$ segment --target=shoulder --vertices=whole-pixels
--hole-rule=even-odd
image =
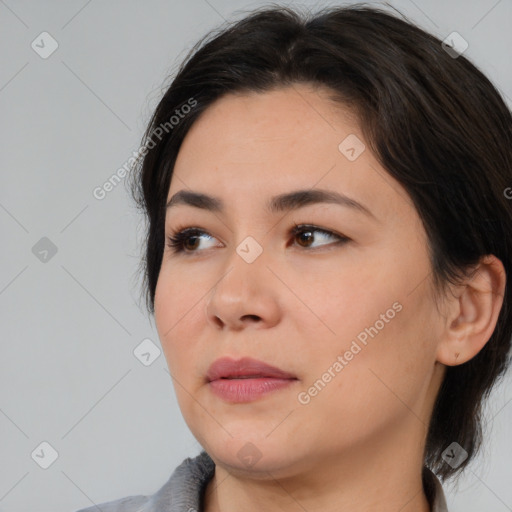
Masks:
[[[99,509],[103,512],[143,512],[149,502],[150,496],[136,495],[138,496],[131,496],[113,501],[101,503],[93,506],[81,509],[75,512],[98,512]]]
[[[177,467],[164,485],[153,495],[135,495],[112,501],[101,503],[76,511],[77,512],[96,512],[100,510],[104,512],[175,512],[192,509],[199,510],[203,492],[208,482],[213,476],[215,468],[215,464],[206,452],[202,451],[198,456],[186,459]]]

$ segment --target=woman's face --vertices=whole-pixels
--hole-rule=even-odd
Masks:
[[[207,109],[187,134],[178,156],[167,200],[181,190],[213,196],[222,205],[214,210],[208,202],[177,201],[167,211],[165,228],[166,244],[155,296],[155,320],[183,416],[191,431],[217,462],[239,471],[249,468],[285,475],[330,459],[339,461],[349,454],[354,465],[358,457],[399,456],[407,442],[417,450],[425,431],[442,372],[436,362],[437,338],[443,325],[431,296],[431,273],[423,224],[405,190],[381,167],[370,152],[354,117],[329,101],[325,92],[301,84],[267,93],[225,96]],[[285,384],[266,394],[250,394],[263,380],[208,382],[209,365],[221,357],[258,359],[295,377],[287,382],[267,379],[264,385]],[[177,253],[167,244],[168,237],[189,226],[205,232],[191,234]],[[316,190],[329,191],[351,199],[339,202],[305,200]],[[307,192],[292,201],[280,201],[272,210],[267,207],[274,198],[301,190]],[[249,390],[243,399],[214,392],[222,387]],[[310,225],[293,234],[294,227],[301,224]]]

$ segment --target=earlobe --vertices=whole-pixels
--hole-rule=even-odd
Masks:
[[[438,344],[437,359],[440,363],[450,366],[460,365],[470,360],[479,353],[492,336],[502,307],[506,281],[506,274],[502,262],[493,255],[487,255],[481,259],[472,276],[458,287],[458,292],[455,299],[450,304],[445,326]]]

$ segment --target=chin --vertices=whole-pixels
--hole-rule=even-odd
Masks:
[[[268,479],[270,474],[275,475],[285,476],[286,470],[293,462],[291,455],[291,448],[287,447],[284,441],[276,437],[274,440],[256,435],[250,437],[246,431],[245,436],[226,437],[223,442],[211,442],[207,451],[216,463],[223,466],[231,473],[250,475],[255,478]],[[299,454],[294,454],[294,459]]]

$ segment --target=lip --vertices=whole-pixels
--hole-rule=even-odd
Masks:
[[[264,377],[282,379],[296,379],[295,376],[276,367],[267,364],[261,361],[247,357],[236,360],[229,357],[223,357],[216,360],[209,368],[206,377],[209,382],[221,379],[248,377],[260,378]]]
[[[225,401],[232,403],[241,403],[254,401],[268,394],[287,387],[298,380],[294,375],[260,361],[247,357],[237,360],[228,357],[224,357],[215,361],[210,367],[207,373],[207,379],[209,388],[212,392]]]

